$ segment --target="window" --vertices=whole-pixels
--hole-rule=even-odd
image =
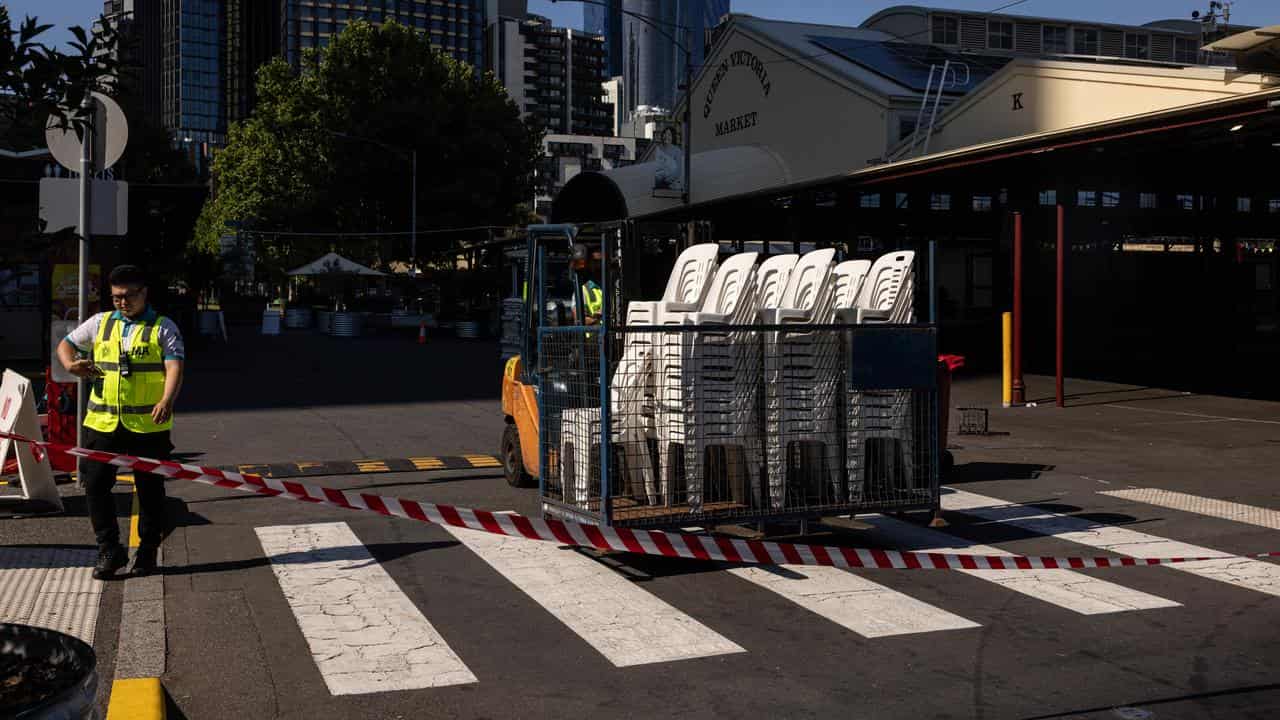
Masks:
[[[880,208],[881,197],[879,193],[862,193],[860,196],[860,208]]]
[[[975,212],[988,212],[992,210],[993,204],[991,195],[974,195],[972,198],[972,210]]]
[[[1251,197],[1237,197],[1236,208],[1237,212],[1246,213],[1251,211]]]
[[[1057,204],[1056,190],[1043,190],[1039,192],[1039,204],[1042,206],[1052,206]]]
[[[1013,46],[1014,26],[1012,22],[992,20],[988,22],[988,49],[1012,50]]]
[[[908,194],[903,192],[897,192],[895,198],[895,207],[898,209],[904,209],[908,208],[909,198]]]
[[[1120,203],[1120,192],[1116,191],[1103,191],[1101,194],[1101,205],[1105,208],[1112,208],[1119,207]]]
[[[932,193],[930,199],[930,210],[950,210],[951,206],[951,197],[949,193]]]
[[[954,45],[958,44],[958,19],[954,17],[935,15],[932,18],[932,43],[939,44]]]
[[[1079,190],[1077,193],[1077,206],[1082,207],[1097,207],[1097,192],[1093,190]]]
[[[1149,36],[1145,34],[1133,33],[1125,33],[1125,57],[1136,59],[1149,59]]]
[[[1174,58],[1175,62],[1193,64],[1198,63],[1199,50],[1198,43],[1192,38],[1176,37],[1174,40]]]
[[[1177,207],[1182,210],[1194,210],[1194,196],[1190,194],[1177,194],[1175,201]]]
[[[1096,29],[1086,29],[1076,28],[1073,34],[1073,53],[1079,55],[1099,55],[1099,31]]]
[[[1139,207],[1142,209],[1156,209],[1158,206],[1158,199],[1156,193],[1148,192],[1142,192],[1139,196]]]
[[[1268,212],[1274,214],[1280,213],[1280,199],[1273,198],[1268,200]]]
[[[1065,54],[1069,53],[1067,28],[1063,26],[1046,25],[1042,27],[1042,40],[1043,52],[1047,54]]]

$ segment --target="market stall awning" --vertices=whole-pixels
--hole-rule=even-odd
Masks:
[[[369,276],[385,276],[385,273],[377,271],[343,257],[334,252],[330,252],[320,258],[312,262],[288,272],[290,276],[354,275]]]

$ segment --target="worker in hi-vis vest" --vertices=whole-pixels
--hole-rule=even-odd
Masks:
[[[573,247],[572,261],[574,269],[580,279],[586,278],[581,287],[581,295],[585,310],[581,322],[586,325],[592,325],[600,323],[603,307],[603,292],[596,279],[599,275],[599,262],[592,255],[584,244],[576,243]]]
[[[174,404],[182,383],[185,350],[180,332],[174,321],[157,314],[148,303],[146,277],[140,269],[131,265],[120,265],[111,271],[109,281],[114,311],[97,313],[72,331],[57,347],[58,360],[72,373],[86,380],[90,390],[84,423],[86,448],[154,459],[167,459],[173,448],[170,437]],[[128,563],[127,552],[121,543],[112,489],[116,481],[116,465],[83,459],[81,482],[99,551],[92,577],[105,580]],[[157,553],[165,528],[165,479],[158,474],[134,471],[134,484],[139,506],[139,542],[131,573],[144,576],[156,570]],[[89,357],[77,359],[77,351]]]

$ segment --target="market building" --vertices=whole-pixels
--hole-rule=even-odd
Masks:
[[[1164,22],[1144,29],[1149,47],[1188,48],[1178,37],[1196,39],[1195,54],[1167,60],[1124,56],[1126,30],[1099,26],[1100,38],[1120,31],[1119,57],[1038,51],[1017,41],[1023,19],[1014,20],[1014,49],[965,53],[883,31],[889,9],[855,29],[791,23],[734,15],[719,28],[706,67],[694,81],[690,197],[654,191],[652,163],[575,177],[555,200],[555,220],[628,218],[651,225],[672,223],[727,244],[793,248],[833,244],[852,257],[906,246],[920,250],[917,273],[926,274],[929,247],[935,250],[936,294],[920,299],[919,318],[939,321],[944,348],[969,355],[979,368],[999,362],[1000,313],[1011,307],[1014,212],[1021,216],[1028,371],[1054,371],[1057,211],[1063,209],[1067,371],[1078,376],[1162,383],[1165,387],[1276,394],[1280,387],[1272,368],[1280,355],[1275,245],[1280,237],[1280,180],[1261,170],[1280,157],[1280,63],[1241,61],[1223,45],[1200,46],[1200,36]],[[1042,43],[1052,22],[1037,18]],[[1275,42],[1260,30],[1257,43]]]

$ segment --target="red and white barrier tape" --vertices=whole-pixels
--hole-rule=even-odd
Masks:
[[[1176,558],[1004,556],[903,551],[770,542],[602,526],[550,519],[542,520],[527,517],[312,486],[295,482],[166,461],[161,461],[34,440],[2,432],[0,438],[8,438],[40,448],[149,473],[263,495],[290,499],[504,535],[598,549],[668,557],[756,564],[821,565],[848,568],[895,569],[1073,569],[1163,565],[1222,558],[1196,557]],[[1280,551],[1247,556],[1253,558],[1280,556]]]

